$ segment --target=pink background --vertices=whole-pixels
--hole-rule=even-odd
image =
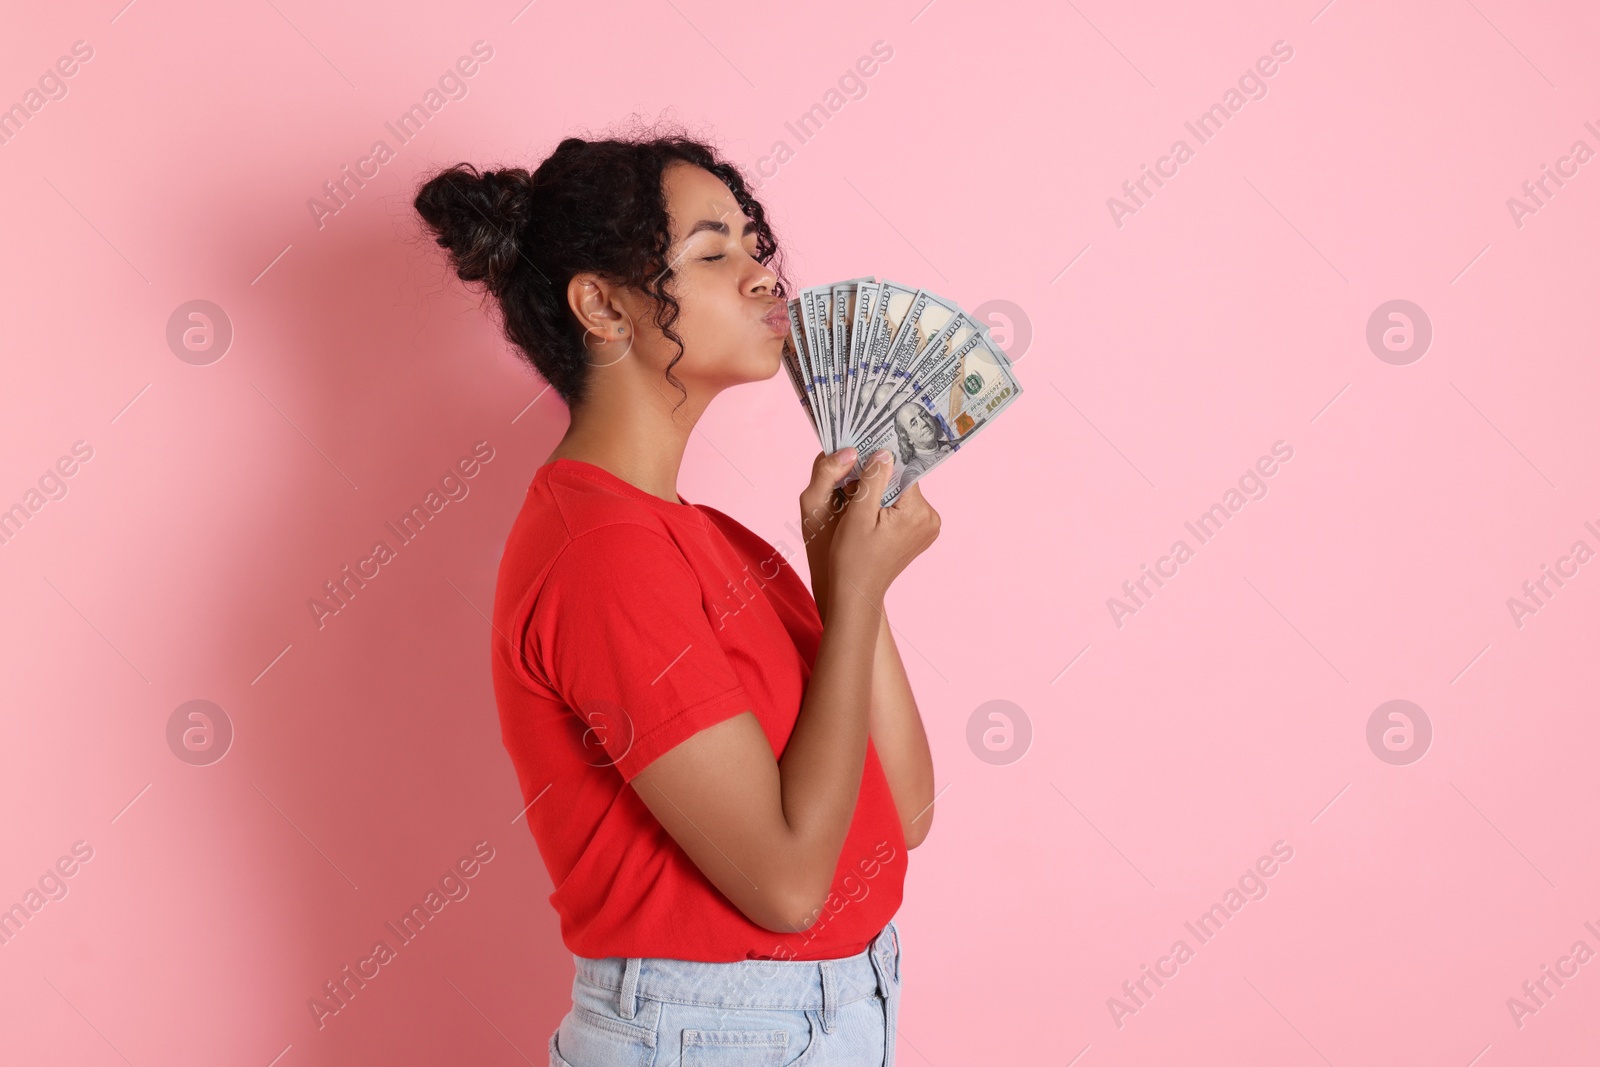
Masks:
[[[1519,627],[1506,602],[1600,524],[1594,305],[1600,162],[1590,161],[1519,227],[1506,202],[1600,125],[1595,13],[1579,3],[1109,5],[655,3],[211,4],[111,3],[19,8],[0,37],[0,104],[19,100],[78,39],[94,54],[0,151],[5,359],[0,507],[19,502],[78,440],[94,453],[0,550],[6,716],[0,741],[0,907],[18,902],[78,840],[94,854],[0,951],[0,1040],[8,1064],[541,1064],[573,975],[493,711],[486,616],[504,533],[566,417],[416,231],[408,204],[419,174],[453,161],[533,165],[568,133],[598,134],[631,113],[682,119],[753,168],[781,138],[794,151],[762,188],[799,286],[870,273],[935,289],[968,307],[1009,300],[1022,398],[978,443],[923,482],[944,533],[890,593],[890,614],[928,726],[941,790],[933,833],[910,863],[899,1063],[1557,1064],[1600,1046],[1600,961],[1591,960],[1519,1025],[1506,1002],[1600,924],[1595,745],[1600,562],[1590,561]],[[783,541],[817,444],[783,377],[729,392],[705,416],[684,460],[681,490]],[[306,1003],[481,840],[495,851],[458,900],[319,1031]],[[306,604],[481,440],[495,456],[424,533],[320,630]],[[1213,503],[1280,440],[1294,457],[1121,628],[1106,605]],[[344,208],[317,225],[306,202],[356,160],[479,39],[494,54]],[[227,354],[205,366],[179,360],[165,339],[168,316],[194,298],[219,304],[235,329]],[[236,733],[224,759],[194,767],[168,748],[168,719],[196,698],[220,705]],[[1394,698],[1420,705],[1434,732],[1423,759],[1391,765],[1367,745],[1368,717]],[[1406,366],[1380,360],[1365,340],[1369,317],[1396,298],[1424,309],[1433,344]],[[1185,929],[1280,840],[1294,853],[1208,945]],[[1208,144],[1185,130],[1279,40],[1294,52]],[[805,145],[787,129],[880,40],[894,53]],[[1181,137],[1195,154],[1119,228],[1106,203]],[[1195,955],[1120,1025],[1107,1003],[1182,937]],[[994,699],[1014,703],[1009,753],[968,744],[972,716]]]

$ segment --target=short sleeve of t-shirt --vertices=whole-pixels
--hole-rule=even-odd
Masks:
[[[533,602],[524,646],[529,666],[587,726],[584,741],[596,764],[610,762],[627,782],[657,758],[701,730],[753,707],[712,628],[701,584],[677,545],[665,535],[640,524],[619,522],[581,532],[563,547],[550,567]]]

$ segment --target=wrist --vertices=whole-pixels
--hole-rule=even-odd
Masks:
[[[814,574],[819,563],[825,568],[829,558],[832,539],[838,524],[838,513],[831,500],[825,503],[809,502],[802,498],[800,503],[801,519],[800,530],[808,560],[813,567]]]
[[[841,572],[830,573],[826,587],[830,604],[837,606],[848,604],[857,604],[870,607],[875,614],[882,616],[887,589],[861,579],[853,579]]]
[[[819,616],[825,620],[832,587],[831,555],[833,538],[838,526],[839,514],[848,497],[836,488],[828,497],[821,499],[802,496],[800,500],[801,522],[801,535],[810,573],[813,596],[818,608]]]
[[[799,501],[802,534],[808,550],[819,541],[825,545],[830,540],[840,514],[848,499],[841,490],[835,489],[824,497],[802,496]]]
[[[825,620],[832,582],[829,547],[814,538],[805,545],[813,597],[817,605],[819,616]]]

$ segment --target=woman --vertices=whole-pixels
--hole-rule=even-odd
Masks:
[[[429,178],[414,203],[464,282],[481,282],[495,298],[506,335],[569,406],[570,428],[534,477],[503,551],[493,612],[492,664],[503,739],[519,776],[528,824],[556,888],[550,897],[576,965],[572,1007],[548,1042],[551,1065],[892,1064],[900,979],[897,910],[908,850],[923,840],[931,818],[933,776],[927,741],[882,605],[889,583],[938,536],[939,517],[914,488],[889,508],[878,508],[893,462],[875,462],[845,490],[853,453],[818,454],[800,502],[813,587],[809,593],[782,554],[725,513],[683,500],[674,488],[686,443],[708,403],[725,388],[777,374],[788,330],[776,240],[740,172],[695,140],[671,136],[627,140],[564,140],[536,170],[477,171],[464,163]]]

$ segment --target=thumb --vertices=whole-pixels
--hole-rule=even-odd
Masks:
[[[814,460],[813,467],[814,474],[819,474],[836,471],[853,463],[856,457],[856,450],[852,447],[844,447],[832,453],[819,452]]]
[[[843,476],[848,472],[854,460],[856,450],[848,448],[831,453],[819,452],[815,457],[810,481],[806,491],[802,496],[802,500],[822,501],[831,498],[834,491],[840,484]]]
[[[813,490],[824,493],[830,492],[840,483],[842,475],[855,463],[856,451],[853,447],[846,447],[831,453],[819,452],[813,462],[812,485]]]
[[[856,495],[871,492],[870,500],[875,506],[883,496],[894,468],[893,456],[890,451],[882,449],[867,457]]]

